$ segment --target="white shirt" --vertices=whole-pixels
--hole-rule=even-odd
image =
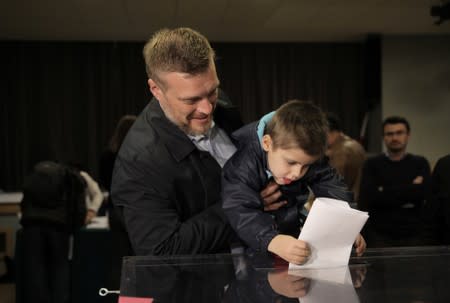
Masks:
[[[193,136],[189,135],[188,136],[199,150],[206,151],[210,153],[222,168],[227,160],[236,152],[236,148],[225,132],[217,126],[215,124],[213,120],[211,127],[206,134],[202,135]]]

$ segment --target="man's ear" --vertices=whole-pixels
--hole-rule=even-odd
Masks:
[[[157,100],[161,100],[162,95],[162,91],[161,89],[155,81],[151,79],[148,79],[148,85],[152,94]]]
[[[270,136],[270,135],[267,134],[262,137],[262,146],[264,150],[264,151],[268,152],[270,149],[272,145],[272,140]]]

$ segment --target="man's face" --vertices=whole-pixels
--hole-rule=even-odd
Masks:
[[[180,128],[186,133],[192,135],[197,135],[206,133],[210,128],[212,123],[214,110],[217,102],[219,82],[216,72],[214,62],[204,73],[194,75],[177,72],[170,72],[162,73],[158,76],[165,85],[161,86],[151,79],[147,80],[151,91],[159,103],[167,118]]]
[[[388,151],[392,153],[404,152],[407,146],[410,134],[407,130],[406,125],[402,123],[398,123],[396,124],[385,124],[384,129],[383,136],[385,145]]]
[[[272,174],[274,179],[277,184],[282,185],[288,184],[300,179],[306,174],[311,164],[317,161],[318,157],[308,155],[300,148],[290,148],[286,149],[282,148],[275,148],[269,135],[264,135],[262,141],[263,148],[267,153],[268,168]]]

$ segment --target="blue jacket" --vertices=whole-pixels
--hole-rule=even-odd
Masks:
[[[288,185],[282,185],[280,189],[282,193],[280,200],[289,201],[286,205],[275,211],[266,212],[260,194],[261,190],[265,188],[269,181],[266,152],[262,148],[260,143],[262,134],[260,125],[258,135],[258,121],[242,127],[232,135],[238,144],[238,150],[226,164],[223,170],[222,193],[223,208],[232,227],[247,246],[256,251],[265,252],[271,240],[278,234],[288,234],[297,237],[302,223],[300,212],[308,198],[310,188],[316,197],[327,197],[352,202],[352,194],[347,188],[341,177],[328,163],[326,158],[321,159],[310,166],[306,174],[300,179]],[[260,124],[266,122],[261,119]]]

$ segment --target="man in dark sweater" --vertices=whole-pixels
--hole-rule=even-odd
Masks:
[[[408,122],[405,118],[393,116],[385,119],[382,126],[384,143],[387,152],[370,158],[364,164],[361,182],[360,197],[360,208],[369,212],[370,218],[365,230],[368,246],[374,247],[397,246],[411,246],[427,244],[424,237],[426,229],[423,223],[422,210],[430,189],[430,167],[427,160],[423,157],[407,153],[406,149],[410,135],[410,127]]]

